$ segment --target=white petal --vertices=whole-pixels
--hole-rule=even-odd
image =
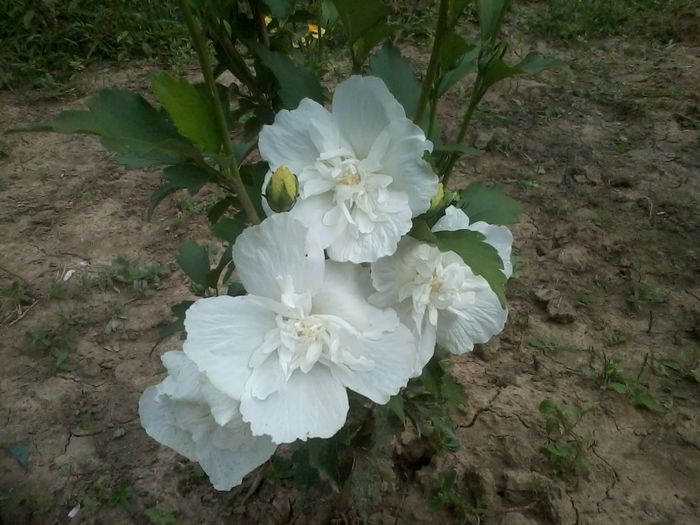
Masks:
[[[202,372],[206,373],[213,385],[230,397],[239,400],[243,393],[243,387],[251,373],[248,362],[252,354],[262,343],[266,334],[276,326],[274,313],[249,296],[236,297],[219,296],[197,300],[187,311],[185,321],[187,336],[183,350]]]
[[[282,287],[286,282],[285,280],[289,275],[295,291],[314,291],[318,289],[323,275],[324,256],[323,250],[315,236],[299,221],[295,219],[288,213],[279,213],[266,218],[261,224],[247,229],[239,235],[232,250],[233,258],[241,282],[249,294],[261,296],[279,300],[283,292]]]
[[[269,163],[270,169],[274,171],[282,166],[286,166],[294,173],[298,175],[307,166],[312,164],[318,159],[321,152],[338,149],[346,144],[341,137],[332,115],[319,104],[309,99],[303,99],[297,109],[291,111],[283,110],[278,113],[273,124],[264,126],[259,136],[258,146],[262,158]]]
[[[438,179],[431,167],[423,158],[424,152],[432,150],[432,143],[426,140],[422,130],[408,119],[391,122],[381,135],[388,135],[388,140],[379,137],[369,155],[370,159],[379,163],[382,167],[382,172],[394,178],[389,188],[395,191],[404,192],[408,197],[408,202],[414,217],[428,210],[431,200],[437,192]]]
[[[215,428],[209,441],[198,443],[197,459],[216,490],[226,491],[241,483],[244,476],[266,462],[273,454],[277,447],[268,436],[253,436],[248,425],[239,420],[237,425],[230,424],[224,427]]]
[[[141,425],[149,436],[162,444],[171,448],[180,454],[191,460],[196,461],[196,448],[190,431],[179,427],[175,423],[175,419],[169,406],[160,401],[157,385],[146,389],[141,396],[139,402],[139,412]],[[202,407],[202,418],[207,417],[208,408]]]
[[[246,390],[249,395],[258,399],[263,400],[273,393],[285,387],[286,379],[283,370],[279,363],[276,353],[273,353],[261,364],[256,367],[250,377],[246,384]]]
[[[327,248],[337,236],[338,228],[333,225],[325,225],[323,219],[327,212],[335,207],[332,193],[328,193],[321,195],[316,195],[303,199],[299,198],[289,213],[295,218],[302,222],[317,238],[322,248]]]
[[[398,321],[396,314],[389,310],[383,311],[369,304],[368,297],[372,291],[369,278],[369,270],[358,265],[328,261],[326,265],[325,276],[322,288],[313,298],[312,313],[317,314],[324,314],[337,316],[346,321],[359,331],[367,331],[376,332],[380,327],[386,330],[387,325],[394,326]]]
[[[489,224],[483,221],[479,221],[471,225],[469,229],[482,233],[486,237],[485,241],[496,249],[504,264],[503,272],[508,279],[512,276],[513,270],[511,258],[511,254],[513,241],[513,236],[511,232],[507,227]]]
[[[341,365],[331,368],[332,373],[348,388],[355,391],[380,404],[388,402],[391,396],[397,394],[401,388],[406,386],[408,380],[416,375],[416,347],[413,335],[407,327],[399,323],[398,318],[394,316],[394,322],[390,325],[384,326],[387,331],[376,337],[360,337],[348,342],[349,349],[355,357],[364,358],[373,361],[374,365],[370,370],[362,371],[355,370]]]
[[[276,444],[290,443],[298,439],[304,440],[315,437],[327,438],[333,436],[344,424],[348,410],[348,400],[345,388],[331,374],[325,366],[317,365],[306,374],[297,369],[283,388],[272,394],[263,401],[246,395],[241,402],[241,412],[245,421],[249,422],[255,435],[268,434]]]
[[[508,311],[502,308],[497,297],[487,285],[476,292],[475,304],[468,309],[460,311],[461,315],[457,315],[450,311],[440,311],[437,330],[437,344],[454,354],[461,354],[473,350],[474,344],[487,342],[490,338],[503,330],[507,317]]]
[[[406,205],[392,213],[385,213],[382,221],[374,223],[374,229],[368,233],[355,232],[350,226],[346,227],[334,240],[328,248],[328,255],[333,260],[342,262],[349,261],[354,263],[373,262],[380,258],[394,253],[402,236],[408,233],[412,225],[410,208]],[[392,200],[397,201],[405,196],[396,192],[390,192]]]
[[[207,381],[203,381],[201,372],[193,361],[182,351],[171,351],[166,353],[160,358],[168,371],[168,375],[158,387],[158,395],[164,395],[181,400],[198,400],[202,397],[210,408],[211,412],[218,424],[223,425],[240,415],[238,408],[239,403],[214,387]]]
[[[166,396],[156,397],[157,387],[150,387],[143,394],[139,402],[139,410],[141,423],[148,435],[157,441],[193,461],[199,462],[216,490],[229,490],[234,486],[240,484],[245,475],[268,460],[277,447],[267,436],[261,437],[253,436],[248,425],[239,418],[225,426],[220,426],[208,412],[209,406],[202,400],[184,400],[171,399]],[[183,411],[191,414],[197,411],[200,418],[183,420]]]
[[[416,335],[416,343],[418,358],[417,371],[416,375],[420,375],[423,369],[434,355],[437,334],[436,329],[438,328],[429,322],[428,315],[425,314],[420,335]]]
[[[391,94],[382,80],[375,77],[352,76],[352,77],[338,85],[333,95],[332,111],[339,129],[352,146],[357,158],[365,158],[368,154],[372,145],[386,126],[392,121],[406,118],[405,113],[401,105]]]
[[[464,211],[454,206],[450,206],[445,209],[445,215],[438,220],[434,225],[432,229],[433,232],[444,231],[455,231],[470,228],[470,222],[469,218]]]
[[[402,239],[393,255],[381,258],[371,264],[371,276],[372,284],[376,292],[369,298],[372,304],[382,307],[393,307],[401,300],[399,296],[402,288],[412,282],[415,270],[407,255],[419,245],[419,241],[407,236]]]

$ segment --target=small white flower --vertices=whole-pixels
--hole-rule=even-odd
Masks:
[[[343,426],[348,410],[347,387],[378,403],[385,403],[405,385],[414,371],[415,341],[409,329],[401,324],[394,310],[379,310],[366,301],[371,289],[367,268],[324,260],[324,253],[314,234],[287,213],[272,215],[260,225],[248,229],[239,236],[233,248],[233,258],[240,280],[250,295],[239,297],[222,296],[198,300],[187,312],[185,323],[187,334],[184,351],[209,378],[214,386],[241,403],[240,410],[244,421],[249,422],[255,435],[268,434],[276,444],[312,437],[330,437]]]
[[[507,317],[507,310],[502,308],[496,295],[483,277],[475,275],[459,255],[453,252],[441,252],[437,247],[406,237],[400,242],[397,252],[391,256],[380,259],[371,265],[371,276],[373,285],[376,291],[369,300],[378,306],[395,308],[404,322],[412,327],[416,338],[418,351],[417,370],[421,370],[434,354],[435,343],[455,354],[472,351],[474,344],[487,342],[492,336],[502,331]],[[434,227],[432,231],[470,229],[484,233],[487,237],[486,241],[493,245],[509,264],[510,243],[505,240],[506,234],[501,230],[485,223],[478,223],[470,226],[468,218],[461,210],[451,207],[446,210],[447,214]]]
[[[318,234],[323,248],[327,248],[330,258],[337,261],[370,262],[395,251],[398,241],[411,227],[411,218],[426,211],[437,189],[438,179],[422,155],[433,148],[421,129],[406,118],[403,108],[379,78],[354,76],[337,86],[334,94],[331,113],[311,99],[304,99],[296,110],[278,112],[273,125],[264,127],[259,138],[260,154],[270,167],[265,186],[274,171],[286,165],[299,179],[299,198],[290,213]]]
[[[216,490],[228,490],[241,483],[244,476],[268,460],[277,448],[268,436],[257,437],[253,435],[248,424],[243,422],[239,410],[239,402],[227,396],[213,387],[192,361],[182,352],[168,352],[162,356],[163,363],[168,370],[168,376],[159,384],[145,390],[139,401],[140,422],[149,436],[191,460],[200,463]]]

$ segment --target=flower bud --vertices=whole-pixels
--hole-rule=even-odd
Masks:
[[[295,204],[298,194],[298,180],[288,167],[282,166],[274,172],[265,192],[265,196],[271,209],[276,212],[285,212],[290,210]]]

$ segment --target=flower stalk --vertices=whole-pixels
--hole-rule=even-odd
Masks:
[[[448,25],[449,0],[441,0],[440,2],[438,18],[435,37],[428,67],[423,81],[419,100],[413,120],[413,122],[420,126],[428,103],[438,69],[439,57],[443,39]]]
[[[207,47],[201,27],[192,12],[186,0],[180,0],[179,4],[192,39],[193,45],[197,54],[206,85],[213,102],[216,122],[221,137],[224,156],[224,160],[219,163],[224,176],[232,185],[249,222],[253,224],[260,224],[260,219],[242,181],[231,143],[229,132],[220,98],[219,97]]]

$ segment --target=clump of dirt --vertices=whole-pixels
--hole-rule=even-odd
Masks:
[[[693,523],[700,507],[700,408],[697,368],[700,351],[700,251],[698,95],[700,56],[697,48],[678,45],[631,56],[621,41],[609,40],[585,56],[540,47],[571,65],[574,77],[554,73],[538,80],[517,80],[487,98],[470,140],[488,152],[460,165],[454,186],[476,180],[501,184],[525,205],[526,213],[516,229],[516,276],[509,285],[510,319],[503,335],[454,361],[452,371],[469,395],[469,408],[459,416],[460,451],[420,457],[395,487],[380,487],[376,505],[368,511],[369,523],[423,523],[435,521],[509,524],[556,523]],[[198,205],[178,195],[162,205],[151,223],[144,220],[150,192],[159,185],[159,171],[126,171],[114,165],[94,138],[43,134],[21,134],[2,137],[0,165],[0,289],[23,286],[25,296],[3,299],[0,386],[0,521],[7,523],[68,523],[70,510],[80,508],[78,517],[92,523],[254,522],[267,523],[352,523],[357,519],[340,495],[303,496],[288,482],[261,481],[254,472],[242,486],[228,493],[215,492],[196,467],[148,438],[138,424],[137,401],[144,388],[161,380],[160,353],[180,346],[176,337],[156,346],[159,325],[169,320],[169,306],[190,297],[185,278],[176,270],[140,285],[105,279],[117,257],[168,267],[182,238],[205,238],[204,224],[197,215]],[[545,400],[587,411],[574,428],[583,467],[564,461],[545,449],[556,441],[538,407]],[[85,102],[35,101],[20,94],[0,93],[0,129],[24,126]],[[97,75],[113,84],[144,90],[146,71],[116,70]],[[64,362],[42,345],[36,331],[41,327],[67,350]],[[460,98],[456,95],[441,107],[449,126],[455,127]]]

